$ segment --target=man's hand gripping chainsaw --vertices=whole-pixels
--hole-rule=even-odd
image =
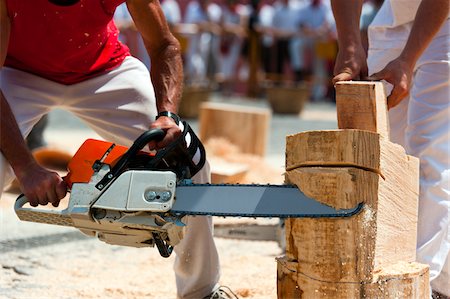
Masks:
[[[182,122],[183,134],[174,143],[154,154],[141,151],[150,141],[156,141],[164,138],[165,132],[159,129],[148,130],[140,136],[129,149],[125,147],[108,142],[90,139],[83,143],[68,165],[69,172],[65,179],[69,187],[70,195],[68,207],[61,211],[55,211],[23,207],[28,201],[22,194],[17,200],[15,206],[16,213],[21,220],[76,227],[86,235],[95,236],[106,243],[137,247],[152,246],[156,245],[161,255],[165,257],[170,256],[173,247],[182,239],[184,225],[181,220],[183,215],[168,214],[172,207],[175,199],[175,188],[181,181],[188,180],[200,170],[205,163],[205,150],[198,138],[186,122]]]

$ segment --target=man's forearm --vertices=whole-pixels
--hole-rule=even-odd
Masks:
[[[406,45],[400,56],[403,60],[408,62],[409,65],[414,65],[425,49],[426,49],[433,38],[448,17],[450,6],[450,0],[423,0],[419,7]]]
[[[26,173],[28,166],[35,163],[35,161],[27,147],[9,105],[4,97],[4,96],[0,89],[0,150],[11,165],[16,175],[19,177]]]
[[[179,44],[175,43],[170,45],[155,57],[152,57],[151,76],[154,87],[158,111],[166,111],[177,112],[181,97],[183,82],[183,68]]]
[[[335,18],[338,35],[338,42],[340,49],[346,49],[349,47],[354,47],[361,44],[360,30],[359,28],[360,18],[362,6],[362,0],[333,0],[331,1],[333,13]]]

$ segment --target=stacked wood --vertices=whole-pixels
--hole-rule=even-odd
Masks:
[[[353,208],[362,202],[362,211],[352,217],[334,218],[313,218],[291,219],[286,221],[286,256],[278,260],[278,298],[425,298],[429,295],[428,266],[415,263],[416,248],[418,199],[418,159],[407,155],[402,147],[389,141],[386,137],[388,130],[385,105],[379,105],[381,83],[370,82],[358,83],[350,82],[337,84],[338,111],[345,111],[344,105],[354,113],[347,113],[349,126],[359,126],[358,116],[371,121],[363,130],[349,129],[326,131],[311,131],[288,136],[286,146],[286,181],[295,185],[308,196],[337,209]],[[360,108],[348,104],[346,100],[362,105],[364,113],[359,113]],[[365,102],[378,109],[368,109]],[[368,116],[368,110],[379,115]],[[338,93],[344,90],[344,98]]]
[[[252,107],[234,104],[211,102],[201,103],[199,122],[199,135],[201,140],[205,143],[211,138],[224,138],[239,148],[241,152],[260,156],[264,156],[266,151],[266,145],[268,140],[269,124],[271,116],[270,110],[266,108]]]

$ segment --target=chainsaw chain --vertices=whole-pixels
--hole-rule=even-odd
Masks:
[[[187,215],[194,216],[214,216],[226,218],[227,217],[235,217],[242,218],[240,217],[257,218],[269,218],[267,219],[278,218],[282,219],[289,218],[304,217],[303,215],[299,214],[288,217],[285,215],[279,214],[263,215],[259,215],[244,213],[237,215],[235,214],[231,215],[224,213],[212,213],[189,211],[173,211],[173,210],[169,213],[178,217]],[[297,188],[297,186],[288,184],[279,185],[265,184],[229,184],[223,183],[219,184],[205,183],[200,184],[196,183],[187,182],[182,182],[177,186],[188,187],[196,187],[200,186],[207,187],[227,187],[231,186],[248,187],[259,187],[282,188]],[[331,214],[309,215],[310,218],[333,217],[333,218],[340,217],[340,218],[349,217],[358,214],[362,209],[364,205],[363,203],[360,203],[355,209],[347,213],[339,214]]]

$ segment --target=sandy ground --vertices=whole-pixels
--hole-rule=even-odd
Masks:
[[[17,193],[5,193],[0,202],[0,298],[154,298],[176,298],[176,290],[173,269],[174,255],[167,259],[161,257],[155,248],[132,248],[108,245],[93,238],[85,237],[72,228],[22,222],[18,220],[12,209]],[[276,298],[276,257],[284,254],[276,241],[254,241],[225,239],[215,237],[221,261],[221,284],[228,286],[238,294],[240,298]],[[269,149],[269,153],[278,152],[268,159],[273,162],[276,169],[272,178],[259,181],[259,183],[271,182],[276,183],[282,182],[284,150],[282,149],[285,135],[303,130],[308,127],[297,128],[300,125],[317,126],[316,120],[323,120],[324,113],[313,109],[304,115],[305,123],[299,122],[298,117],[291,117],[293,125],[289,128],[283,118],[273,119],[271,142],[279,147]],[[52,145],[64,145],[64,149],[73,153],[86,137],[96,137],[94,133],[87,136],[85,129],[73,130],[68,137],[56,129],[45,134]],[[248,222],[249,220],[226,218],[217,218],[215,223],[233,223]],[[329,122],[325,122],[323,126],[334,126],[333,111],[328,109]],[[259,167],[250,179],[266,173],[267,168]],[[262,221],[274,223],[274,219]]]

